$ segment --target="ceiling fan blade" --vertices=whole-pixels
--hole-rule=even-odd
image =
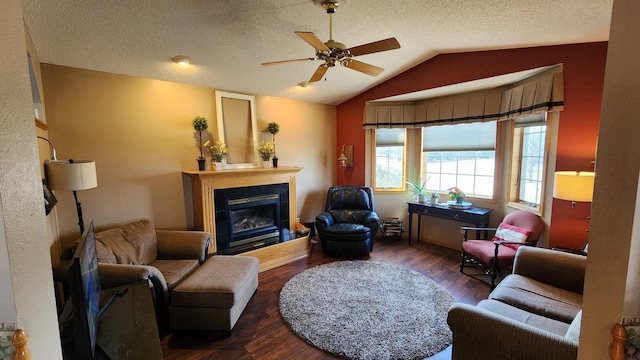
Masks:
[[[355,60],[352,59],[346,66],[347,67],[354,70],[373,76],[376,76],[381,73],[384,69],[379,67],[362,62]]]
[[[389,38],[387,39],[381,40],[353,47],[348,49],[350,53],[354,56],[358,56],[368,54],[390,50],[401,48],[399,42],[394,38]]]
[[[312,61],[316,59],[314,58],[303,58],[299,59],[287,60],[282,61],[278,61],[272,62],[262,63],[263,66],[268,66],[284,64],[291,63],[301,62]]]
[[[316,82],[322,79],[328,69],[328,65],[327,67],[326,64],[323,64],[319,66],[311,78],[310,78],[309,82]]]
[[[310,32],[295,31],[296,36],[297,35],[313,47],[318,51],[330,51],[328,47],[317,37],[316,37],[314,33]]]

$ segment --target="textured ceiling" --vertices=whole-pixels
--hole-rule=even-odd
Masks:
[[[328,104],[338,104],[440,53],[523,47],[608,40],[612,5],[612,0],[490,0],[480,1],[458,0],[343,0],[333,19],[333,39],[350,47],[395,36],[401,45],[400,49],[356,57],[360,60],[386,69],[379,76],[373,77],[339,66],[329,69],[324,79],[306,88],[295,87],[297,83],[308,80],[321,62],[313,61],[265,67],[260,63],[273,61],[313,57],[315,50],[296,35],[293,31],[310,31],[323,41],[329,40],[329,15],[312,0],[64,0],[23,0],[25,20],[41,62],[196,85],[237,92],[281,97]],[[171,62],[172,57],[180,54],[191,56],[195,65],[185,68]]]

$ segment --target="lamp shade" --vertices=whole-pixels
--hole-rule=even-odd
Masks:
[[[97,186],[97,179],[95,161],[83,160],[60,160],[56,161],[49,161],[45,162],[45,176],[52,190],[66,190],[70,191],[90,189]]]
[[[592,202],[595,173],[593,172],[579,171],[561,171],[555,173],[554,182],[554,192],[553,197],[558,199],[579,202]]]

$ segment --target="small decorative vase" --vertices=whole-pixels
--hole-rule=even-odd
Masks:
[[[431,204],[434,205],[438,204],[438,198],[431,197],[430,200],[429,198]]]
[[[457,204],[462,204],[464,201],[464,197],[456,197],[456,199],[455,200]]]
[[[224,168],[224,163],[220,161],[220,162],[213,161],[211,162],[212,170],[223,170]]]
[[[262,168],[270,168],[272,167],[272,163],[271,160],[267,159],[268,160],[262,160]]]
[[[274,158],[276,157],[272,158],[272,160],[273,168],[277,168],[278,166],[278,158]]]
[[[206,159],[197,159],[198,163],[198,167],[199,171],[204,171],[205,169],[206,163]]]
[[[426,194],[417,194],[418,202],[421,203],[425,203],[427,202],[427,198]]]

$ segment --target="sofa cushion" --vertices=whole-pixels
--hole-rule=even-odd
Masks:
[[[484,264],[490,264],[495,254],[495,245],[493,241],[479,240],[467,240],[462,243],[463,250],[469,254],[474,256]],[[505,246],[498,246],[498,266],[501,268],[511,265],[513,262],[516,250]]]
[[[358,240],[363,241],[371,237],[371,232],[370,228],[360,224],[344,223],[335,223],[324,230],[326,234],[330,236],[332,240],[346,240],[353,241]]]
[[[528,236],[531,234],[531,230],[526,229],[504,223],[500,223],[492,240],[495,241],[503,241],[523,243],[527,241]],[[504,245],[513,249],[517,250],[520,245],[516,244],[504,244]]]
[[[124,234],[121,228],[115,228],[95,233],[96,247],[96,251],[98,262],[102,263],[119,264],[139,264],[139,262],[134,248],[126,239]]]
[[[558,335],[565,336],[570,326],[566,323],[532,313],[526,311],[498,301],[492,300],[483,300],[477,304],[477,307],[481,308],[506,317]]]
[[[156,259],[157,255],[157,240],[154,226],[150,221],[145,219],[126,224],[120,227],[123,232],[125,237],[135,250],[136,258],[139,264],[148,265]]]
[[[199,267],[199,263],[197,259],[189,259],[185,260],[159,260],[153,261],[150,265],[156,268],[161,272],[165,279],[169,293],[173,290],[175,286],[185,279]]]
[[[577,314],[581,310],[582,302],[582,295],[565,290],[516,274],[511,274],[506,277],[491,293],[488,298],[499,301],[532,313],[547,317],[567,323],[571,323]]]

